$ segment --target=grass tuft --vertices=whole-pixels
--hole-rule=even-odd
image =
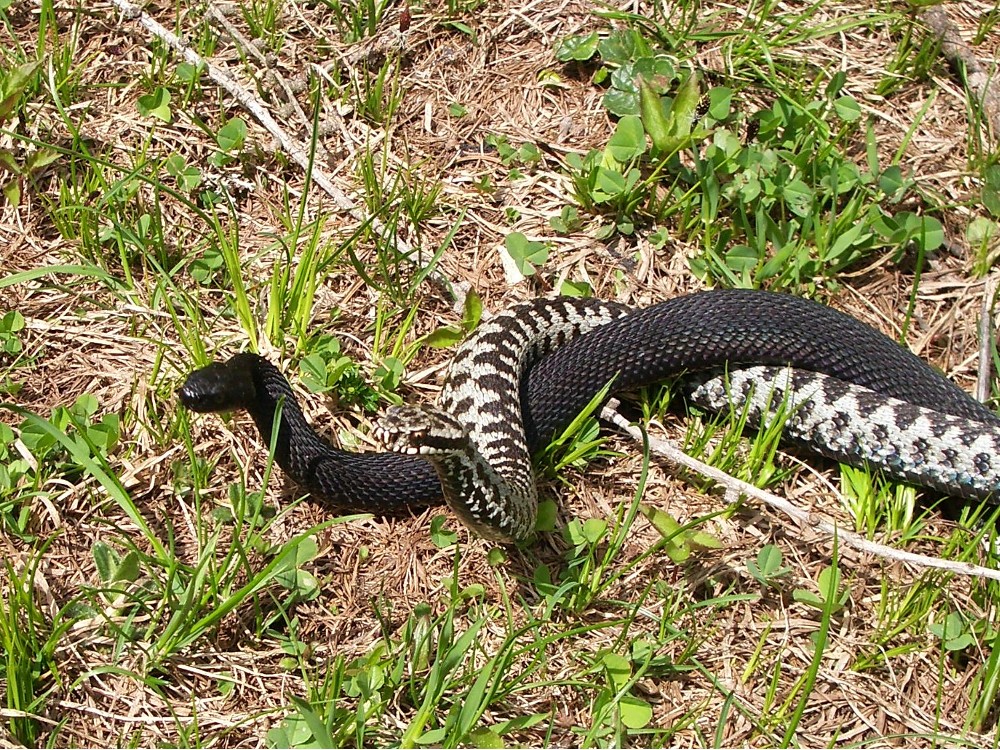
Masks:
[[[243,350],[259,351],[283,366],[312,421],[346,449],[373,450],[369,420],[390,402],[433,400],[453,347],[487,315],[512,300],[556,291],[646,304],[711,285],[771,288],[814,297],[852,313],[908,346],[972,390],[983,284],[997,257],[1000,173],[987,125],[994,117],[913,9],[861,2],[612,5],[542,2],[516,5],[466,0],[410,5],[380,0],[256,0],[203,13],[187,3],[142,8],[213,65],[194,65],[113,4],[0,3],[0,542],[0,675],[4,698],[0,742],[28,746],[581,746],[917,744],[996,745],[997,584],[911,569],[819,539],[750,504],[723,504],[698,477],[682,476],[600,428],[592,407],[542,455],[543,503],[536,540],[522,548],[497,548],[470,537],[445,509],[395,519],[341,513],[287,485],[243,414],[201,418],[177,408],[174,392],[190,369]],[[640,421],[728,471],[896,547],[997,567],[993,506],[946,512],[938,497],[784,451],[778,422],[758,430],[739,411],[713,419],[684,412],[674,390],[652,389],[638,398]],[[998,43],[997,9],[949,15],[980,60]],[[251,97],[302,149],[294,158],[257,121]],[[242,102],[218,85],[219,70],[248,90]]]

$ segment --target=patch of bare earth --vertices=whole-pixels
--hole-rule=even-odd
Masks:
[[[309,96],[297,82],[311,65],[346,77],[402,47],[398,84],[406,94],[388,132],[327,101],[322,104],[321,165],[360,207],[357,157],[369,150],[387,161],[387,180],[399,168],[442,185],[439,216],[401,238],[424,249],[434,249],[462,210],[466,215],[438,270],[446,277],[479,290],[488,309],[551,290],[560,278],[588,279],[598,293],[643,305],[700,288],[685,262],[692,249],[675,240],[659,251],[638,236],[608,245],[586,233],[554,237],[546,222],[571,200],[559,157],[604,145],[613,127],[585,71],[563,70],[552,57],[558,39],[602,26],[592,5],[575,0],[535,0],[519,3],[488,2],[462,18],[475,36],[441,23],[448,10],[438,1],[410,9],[412,23],[400,34],[401,7],[388,13],[373,41],[343,46],[325,6],[290,2],[279,11],[284,44],[260,61],[196,8],[153,2],[143,10],[190,39],[206,28],[219,36],[212,61],[251,85],[291,135],[307,143],[311,124],[289,103],[284,84],[307,113]],[[18,309],[29,322],[23,338],[31,363],[16,370],[18,405],[43,415],[87,392],[124,421],[113,466],[154,530],[176,535],[178,553],[192,562],[202,541],[191,497],[176,485],[177,466],[189,461],[186,448],[158,438],[178,416],[172,392],[190,367],[162,299],[141,282],[127,304],[86,279],[52,276],[0,288],[0,309]],[[59,643],[57,684],[42,717],[60,744],[183,743],[178,726],[194,727],[206,746],[258,746],[304,681],[279,663],[286,654],[277,642],[247,637],[253,613],[239,610],[224,617],[214,641],[198,642],[157,667],[155,684],[134,677],[146,674],[145,642],[119,653],[103,620],[82,621]],[[150,137],[151,122],[135,110],[157,43],[107,1],[56,6],[60,35],[77,34],[73,56],[83,95],[70,115],[81,136],[126,171],[143,143],[162,157],[175,152],[205,169],[214,144],[198,122],[217,123],[220,109],[251,121],[253,157],[219,171],[253,184],[239,200],[238,227],[246,281],[262,317],[272,265],[282,254],[282,190],[296,198],[306,185],[301,169],[274,154],[275,144],[228,96],[195,98]],[[301,639],[313,645],[315,662],[365,655],[422,601],[441,609],[448,576],[484,586],[483,602],[541,606],[530,580],[539,561],[557,570],[564,544],[551,536],[497,568],[486,564],[489,545],[460,531],[462,558],[433,544],[427,530],[434,510],[403,519],[366,519],[332,526],[319,535],[320,552],[311,570],[323,584],[320,598],[297,606]],[[926,645],[928,634],[905,630],[891,638],[892,658],[866,653],[889,624],[879,618],[886,587],[901,597],[923,572],[840,547],[841,564],[852,589],[850,604],[835,618],[829,646],[796,739],[804,745],[875,741],[886,735],[962,733],[976,659],[952,660]],[[676,620],[699,645],[692,658],[687,639],[669,640],[658,655],[684,669],[643,679],[636,690],[654,706],[653,727],[679,726],[671,744],[770,745],[777,739],[760,723],[800,680],[811,663],[816,613],[772,591],[733,605],[691,609]],[[907,82],[886,98],[873,91],[898,40],[876,28],[845,32],[783,52],[817,71],[846,71],[848,92],[873,116],[881,160],[906,141],[900,166],[947,201],[966,202],[977,188],[967,170],[969,122],[965,94],[942,60],[921,83]],[[830,561],[831,541],[747,504],[711,527],[725,546],[679,566],[660,554],[641,560],[580,617],[585,620],[622,617],[630,601],[644,604],[624,638],[655,640],[663,607],[694,604],[731,590],[762,593],[743,567],[766,542],[783,547],[794,587],[806,587]],[[52,540],[37,567],[36,596],[50,616],[100,583],[90,550],[98,540],[143,537],[91,479],[49,487],[33,512],[32,534]],[[963,237],[970,210],[960,206],[944,218],[951,242],[921,277],[908,345],[970,389],[975,379],[983,282],[971,280]],[[55,168],[19,206],[0,208],[0,247],[8,274],[77,260],[75,239],[60,234],[49,212],[63,176]],[[242,476],[251,489],[263,484],[264,454],[249,419],[194,418],[195,454],[217,462],[206,504],[226,505],[228,485]],[[908,266],[881,261],[848,274],[831,302],[895,337],[906,314],[914,279]],[[615,439],[625,456],[546,486],[568,517],[611,516],[632,497],[639,472],[638,447]],[[316,299],[315,327],[334,326],[354,360],[369,362],[377,297],[346,265],[324,281]],[[539,687],[515,693],[487,722],[538,712],[553,715],[550,743],[573,746],[592,709],[588,693]],[[720,497],[698,492],[668,466],[654,463],[645,499],[683,521],[721,508]],[[621,631],[607,628],[554,642],[537,681],[560,680],[586,669],[586,656],[612,644]],[[513,286],[506,280],[498,251],[510,230],[555,243],[543,275]],[[295,383],[308,415],[330,435],[349,434],[370,449],[368,417],[342,413]],[[200,294],[209,352],[231,353],[246,345],[239,326],[225,313],[222,294]],[[803,469],[778,492],[850,525],[823,477]],[[542,163],[514,182],[485,138],[491,134],[544,145]],[[431,400],[448,355],[426,349],[408,373],[405,397]],[[278,544],[330,517],[323,505],[306,499],[271,526],[270,539]],[[413,337],[457,319],[442,289],[427,283]],[[196,224],[182,206],[165,197],[166,243],[183,257]],[[334,243],[358,224],[313,186],[307,212],[331,214],[323,234]],[[32,103],[28,134],[72,139],[50,98]],[[39,4],[27,3],[13,15],[18,25],[0,31],[0,43],[36,44]],[[724,45],[705,41],[694,58],[721,81],[746,74],[730,68]],[[956,609],[987,615],[967,578],[954,578],[944,588]],[[640,518],[620,557],[637,560],[659,537]],[[4,556],[16,570],[29,564],[34,546],[12,536],[2,540]],[[284,509],[297,496],[276,471],[267,488],[267,501]],[[508,635],[499,622],[479,634],[480,658],[485,661]],[[829,3],[825,20],[875,13],[875,5]],[[967,3],[954,17],[968,37],[984,3]],[[769,104],[775,93],[749,87],[741,93],[747,110]],[[548,721],[509,737],[526,746],[543,742]],[[238,12],[219,6],[232,28],[251,36]],[[933,519],[927,537],[947,537],[949,521]],[[671,421],[663,430],[671,439],[683,435],[683,422]],[[976,50],[988,58],[998,40],[990,35]],[[412,718],[412,707],[397,707],[400,727]],[[560,85],[546,85],[544,72],[559,70]],[[462,118],[448,114],[453,103],[468,109]],[[853,669],[862,654],[876,666]],[[908,548],[934,554],[931,543]],[[747,710],[731,710],[730,695]]]

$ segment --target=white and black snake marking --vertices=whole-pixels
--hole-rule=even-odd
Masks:
[[[441,479],[446,500],[466,524],[482,536],[504,542],[521,539],[532,532],[537,508],[537,494],[521,417],[521,384],[523,375],[546,354],[576,336],[585,356],[598,357],[607,350],[606,340],[586,333],[631,316],[626,308],[561,297],[515,305],[484,325],[463,343],[448,370],[437,410],[424,407],[401,407],[388,411],[378,430],[389,449],[429,456]],[[963,495],[987,495],[998,482],[994,467],[996,425],[991,436],[982,434],[982,422],[971,428],[968,417],[953,416],[814,371],[762,367],[734,368],[728,390],[724,378],[711,378],[692,394],[694,401],[715,410],[741,405],[750,399],[750,419],[772,418],[783,402],[789,413],[786,435],[838,460],[880,466],[894,475]],[[618,373],[599,368],[608,376],[638,369],[626,356]],[[656,350],[646,353],[655,359],[661,356]]]
[[[976,497],[995,491],[1000,460],[999,430],[970,429],[968,420],[914,405],[826,375],[787,368],[760,366],[734,370],[729,376],[704,379],[688,394],[693,402],[714,411],[746,407],[749,422],[768,424],[776,418],[784,419],[783,438],[808,446],[824,455],[846,463],[864,462],[891,471],[895,476],[958,495]]]
[[[458,349],[441,393],[440,409],[408,406],[396,412],[379,431],[402,455],[391,453],[351,453],[334,448],[308,425],[283,374],[261,357],[245,353],[193,372],[178,392],[182,404],[197,412],[249,409],[265,442],[270,441],[277,406],[281,405],[275,459],[288,475],[311,493],[339,508],[388,514],[437,502],[443,494],[459,515],[476,530],[497,540],[519,539],[532,532],[536,498],[529,456],[563,430],[608,382],[616,393],[676,376],[726,368],[730,382],[702,378],[696,399],[711,409],[730,408],[731,400],[753,394],[750,409],[765,413],[767,399],[792,413],[784,434],[816,451],[854,465],[870,464],[895,477],[966,498],[986,498],[1000,491],[1000,419],[903,347],[872,328],[821,304],[789,295],[747,290],[723,290],[691,294],[636,311],[612,302],[565,298],[536,300],[511,307],[480,326]]]
[[[548,353],[583,334],[628,315],[629,309],[621,305],[591,300],[560,298],[514,305],[478,327],[459,347],[448,369],[436,409],[418,406],[403,406],[390,409],[378,425],[377,434],[390,451],[427,456],[437,470],[447,502],[462,521],[481,536],[499,541],[513,541],[533,532],[539,500],[522,418],[521,385],[523,374]]]

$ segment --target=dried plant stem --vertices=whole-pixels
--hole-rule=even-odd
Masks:
[[[648,436],[650,450],[674,463],[685,467],[717,482],[726,489],[726,502],[733,503],[745,496],[757,499],[821,533],[836,536],[839,542],[850,547],[887,559],[922,567],[939,569],[962,575],[1000,580],[1000,570],[903,551],[870,541],[827,520],[815,517],[813,513],[801,510],[786,500],[733,477],[685,454],[670,442]],[[639,442],[643,439],[641,430],[628,422],[610,403],[602,412],[602,417]]]
[[[995,136],[1000,133],[1000,93],[997,89],[995,72],[991,73],[984,69],[972,49],[962,38],[958,28],[951,20],[943,8],[937,5],[924,8],[917,13],[920,19],[941,42],[941,50],[950,62],[960,73],[964,69],[965,82],[972,95],[982,108],[984,114]]]
[[[989,399],[992,380],[993,366],[993,359],[992,355],[994,339],[993,330],[993,309],[999,278],[995,275],[991,275],[986,282],[980,312],[979,331],[979,358],[975,396],[977,400],[984,403]]]
[[[183,43],[181,39],[136,6],[126,0],[112,0],[127,20],[135,20],[151,34],[171,47],[189,63],[203,68],[211,79],[229,93],[278,141],[282,149],[311,176],[313,181],[330,196],[338,207],[358,221],[368,221],[374,231],[383,232],[384,224],[374,218],[368,219],[358,207],[335,185],[330,177],[315,162],[311,163],[308,148],[287,134],[271,115],[263,103],[228,73],[212,63]],[[467,292],[463,287],[451,283],[435,270],[428,276],[451,296],[456,309],[461,309]],[[393,241],[399,253],[408,259],[414,250],[406,241],[396,236]],[[418,253],[417,262],[423,257]]]
[[[310,165],[309,152],[305,147],[287,134],[274,119],[262,103],[228,73],[204,58],[182,42],[178,37],[136,6],[126,0],[112,0],[127,19],[134,19],[154,36],[167,44],[192,65],[203,66],[209,77],[237,100],[270,134],[276,138],[284,151],[305,170],[310,172],[313,181],[331,197],[339,208],[349,213],[358,220],[363,220],[363,217],[350,199],[334,185],[330,177],[314,163]]]

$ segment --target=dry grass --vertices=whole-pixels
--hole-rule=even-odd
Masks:
[[[481,665],[503,647],[511,629],[540,620],[516,640],[524,646],[552,637],[524,685],[487,713],[483,725],[538,713],[547,719],[507,735],[508,743],[574,745],[584,740],[603,675],[590,669],[590,657],[643,639],[655,644],[658,664],[632,691],[653,706],[652,733],[634,735],[630,743],[773,745],[784,727],[769,724],[809,670],[818,613],[790,599],[793,588],[809,588],[830,560],[831,542],[749,506],[708,523],[724,546],[678,566],[661,553],[643,557],[660,538],[644,520],[637,521],[618,557],[622,575],[583,610],[541,619],[544,599],[534,584],[537,565],[561,568],[566,545],[553,534],[498,566],[488,562],[489,545],[460,531],[461,551],[438,548],[427,531],[435,509],[403,519],[365,519],[331,525],[317,533],[318,553],[308,568],[323,586],[317,598],[294,605],[299,640],[312,651],[290,668],[274,630],[260,631],[261,612],[277,614],[280,595],[249,598],[195,642],[160,659],[145,637],[122,645],[114,630],[124,613],[79,618],[58,638],[39,711],[40,741],[55,744],[257,746],[334,658],[363,658],[400,629],[418,604],[454,616],[456,632],[483,618],[473,662]],[[400,230],[400,239],[425,249],[437,247],[462,209],[467,213],[438,269],[444,277],[480,291],[487,309],[553,289],[562,278],[589,279],[596,293],[643,305],[700,288],[686,263],[694,248],[677,241],[658,251],[639,234],[608,244],[583,231],[554,239],[546,221],[568,203],[569,186],[557,156],[603,147],[613,128],[587,70],[556,64],[552,50],[562,37],[607,26],[586,2],[554,0],[486,4],[454,17],[475,29],[474,37],[448,26],[449,8],[435,0],[411,9],[412,26],[400,37],[401,5],[386,13],[373,40],[343,44],[325,5],[291,1],[277,4],[279,45],[262,60],[202,18],[202,7],[152,3],[144,11],[191,39],[217,33],[212,61],[252,86],[293,138],[309,143],[311,106],[301,82],[312,65],[344,80],[401,46],[399,109],[385,128],[330,100],[320,105],[321,165],[357,207],[366,205],[357,162],[368,151],[385,157],[385,175],[442,184],[433,219]],[[192,419],[193,453],[215,463],[210,491],[195,500],[185,488],[183,467],[189,460],[172,392],[192,365],[178,332],[195,332],[220,357],[246,345],[226,292],[198,286],[182,271],[173,278],[195,296],[203,319],[173,324],[158,269],[135,258],[135,286],[123,293],[90,278],[56,274],[0,287],[0,309],[23,313],[25,358],[6,375],[20,386],[11,400],[40,416],[92,393],[104,412],[122,417],[122,436],[110,463],[144,518],[183,564],[193,564],[206,542],[212,507],[227,505],[230,483],[265,484],[263,452],[248,420]],[[286,251],[275,243],[305,186],[303,171],[276,152],[271,137],[254,124],[241,162],[219,168],[208,165],[220,117],[242,113],[209,85],[175,108],[170,125],[139,116],[135,103],[174,59],[107,1],[89,4],[14,3],[0,32],[0,46],[32,50],[47,22],[46,48],[72,58],[71,132],[44,84],[8,129],[109,161],[111,178],[176,152],[208,174],[250,182],[233,218],[255,315],[263,321],[272,269]],[[840,548],[851,601],[832,621],[831,637],[795,738],[800,745],[875,744],[996,743],[993,725],[976,734],[967,725],[971,685],[990,654],[982,649],[947,655],[919,619],[896,632],[882,614],[911,591],[936,601],[933,610],[996,618],[995,590],[962,578],[939,578]],[[977,195],[966,93],[941,59],[885,97],[874,90],[899,44],[898,35],[875,23],[780,48],[781,61],[810,71],[847,72],[846,90],[873,116],[879,153],[885,159],[906,142],[900,166],[951,209],[940,212],[950,243],[924,270],[907,339],[910,347],[971,390],[979,346],[976,329],[984,282],[971,278],[964,234]],[[37,563],[31,591],[43,620],[54,620],[69,605],[92,601],[101,583],[91,550],[96,542],[153,553],[140,530],[90,477],[55,474],[39,489],[26,535],[0,536],[9,569],[0,578],[10,608],[13,574]],[[7,274],[82,261],[80,239],[59,230],[60,186],[71,178],[57,164],[26,189],[23,204],[0,208],[0,245]],[[325,271],[312,309],[311,327],[335,329],[353,360],[367,364],[377,343],[371,326],[385,301],[343,262]],[[844,275],[830,302],[895,337],[910,301],[913,267],[881,258]],[[636,447],[615,439],[624,456],[551,484],[565,519],[612,516],[632,498],[641,466]],[[684,521],[717,511],[721,502],[654,461],[643,500]],[[207,231],[184,205],[145,182],[133,198],[148,207],[159,197],[166,254],[177,262],[199,246]],[[323,505],[298,498],[275,471],[265,501],[285,510],[265,531],[267,542],[281,544],[331,518]],[[516,285],[506,279],[498,252],[510,230],[552,239],[555,247],[542,275]],[[309,414],[327,433],[370,447],[367,416],[341,411],[295,384]],[[824,477],[803,469],[777,490],[853,525],[831,491]],[[541,163],[515,182],[485,140],[489,134],[545,145]],[[792,573],[780,591],[758,586],[744,568],[766,543],[780,544]],[[448,352],[424,350],[406,372],[405,398],[432,399]],[[748,72],[733,65],[723,41],[706,39],[687,49],[713,80],[746,82]],[[443,291],[428,282],[417,293],[419,309],[408,341],[456,318]],[[336,244],[358,225],[314,188],[305,206],[309,219],[324,217],[322,241]],[[368,731],[369,744],[397,742],[416,709],[400,696]],[[907,548],[938,555],[954,524],[934,514]],[[885,8],[860,1],[830,3],[808,22],[815,25],[883,12]],[[751,111],[774,100],[774,90],[743,86],[740,105]],[[987,4],[966,3],[953,16],[969,37]],[[482,585],[482,596],[455,607],[449,592],[453,575],[460,586]],[[229,23],[245,37],[254,35],[238,11],[222,6]],[[33,147],[0,133],[0,145],[20,155]],[[96,187],[87,204],[100,218],[108,196]],[[992,29],[975,49],[988,58],[1000,38]],[[155,607],[130,624],[158,632]],[[509,666],[510,680],[532,664],[527,651]],[[297,353],[261,343],[287,366]],[[268,552],[258,549],[245,573],[266,565]],[[116,276],[124,271],[113,254],[100,260]],[[5,720],[0,742],[20,744]],[[790,18],[807,6],[793,2],[779,7]],[[728,5],[732,24],[752,10]],[[683,434],[682,422],[665,427],[668,438]],[[543,84],[548,71],[559,71],[559,86]],[[448,115],[456,102],[469,111],[463,118]],[[301,109],[288,105],[286,84]],[[374,264],[370,242],[360,250]]]

